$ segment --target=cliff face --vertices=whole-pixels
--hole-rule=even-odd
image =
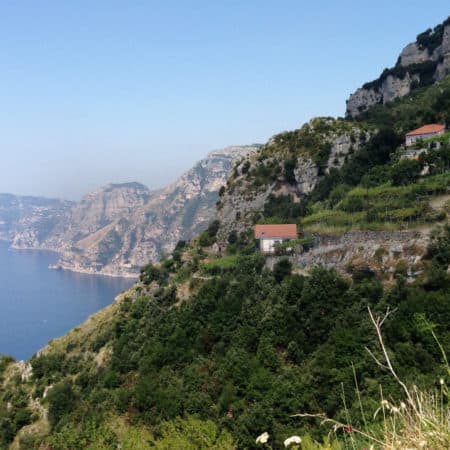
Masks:
[[[441,24],[418,35],[416,41],[407,45],[402,51],[395,66],[390,69],[385,69],[378,79],[367,83],[350,95],[347,101],[346,113],[347,117],[355,117],[366,111],[375,104],[386,104],[397,98],[407,95],[414,89],[428,85],[440,80],[450,73],[450,17]]]
[[[243,231],[250,225],[254,223],[272,198],[275,203],[287,198],[295,204],[299,204],[304,197],[311,193],[326,173],[333,169],[338,169],[368,140],[375,130],[358,123],[328,118],[315,118],[298,130],[273,136],[258,152],[250,154],[236,165],[227,185],[228,187],[218,203],[218,218],[221,223],[221,237],[225,239],[227,234],[233,229],[239,232]]]
[[[6,238],[17,248],[30,248],[51,249],[62,254],[56,267],[82,272],[115,276],[128,276],[135,277],[139,272],[139,267],[151,261],[157,261],[163,252],[170,252],[179,240],[192,238],[215,217],[215,206],[220,188],[226,184],[230,168],[235,160],[257,150],[258,146],[235,146],[212,152],[171,185],[159,191],[151,191],[140,183],[111,184],[86,195],[78,204],[72,205],[60,212],[44,234],[35,232],[41,227],[42,220],[35,225],[28,220],[21,228],[14,228]]]
[[[63,251],[58,265],[62,268],[84,272],[109,275],[136,276],[139,272],[139,268],[150,261],[155,262],[165,253],[170,252],[178,241],[191,238],[215,218],[215,206],[220,188],[226,184],[228,174],[234,160],[257,150],[258,146],[235,146],[212,152],[172,184],[158,192],[148,193],[148,201],[135,205],[123,214],[105,223],[99,228],[89,228],[87,234],[80,239],[72,238],[70,249],[66,244],[58,249]],[[77,215],[73,221],[72,236],[77,236],[76,231],[82,217]],[[102,221],[91,219],[96,224]],[[94,203],[103,204],[100,199]],[[68,241],[62,238],[61,242]]]
[[[147,202],[151,196],[151,192],[144,186],[138,183],[125,183],[127,184],[108,185],[87,195],[78,204],[73,204],[58,217],[53,226],[44,236],[36,233],[35,229],[41,227],[41,223],[29,224],[15,234],[12,240],[13,247],[20,248],[46,248],[58,251],[62,251],[69,248],[75,243],[100,230],[112,222],[128,215],[136,208]]]

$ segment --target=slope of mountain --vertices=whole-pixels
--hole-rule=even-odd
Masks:
[[[440,24],[418,35],[416,41],[407,45],[402,51],[395,66],[389,69],[385,69],[378,79],[364,84],[351,95],[347,101],[347,108],[346,113],[348,117],[355,117],[374,105],[388,103],[396,98],[405,96],[414,90],[431,84],[443,78],[450,73],[450,17]]]
[[[31,223],[30,228],[23,227],[10,235],[14,246],[22,248],[43,248],[58,251],[61,255],[56,267],[82,272],[115,276],[125,276],[136,277],[141,266],[149,261],[157,261],[163,253],[171,251],[179,240],[189,239],[197,233],[213,219],[215,214],[215,206],[220,188],[226,184],[228,173],[233,161],[257,150],[258,146],[233,146],[212,152],[171,185],[159,191],[151,191],[139,183],[111,184],[87,195],[78,203],[61,215],[58,221],[52,224],[51,231],[42,236],[34,230],[42,225]]]
[[[150,191],[144,186],[138,183],[127,183],[123,184],[110,184],[87,195],[78,203],[70,206],[54,225],[50,232],[42,239],[29,237],[28,231],[14,235],[13,246],[17,248],[30,248],[43,247],[59,251],[70,248],[72,244],[101,229],[106,225],[120,218],[131,214],[134,209],[146,203],[151,197]]]
[[[241,232],[247,225],[255,223],[263,213],[265,205],[274,197],[279,204],[285,201],[291,202],[298,213],[301,201],[314,191],[317,185],[325,176],[338,170],[366,143],[375,132],[376,128],[367,124],[329,118],[315,118],[297,130],[282,133],[274,136],[255,153],[249,155],[236,165],[227,183],[228,188],[219,201],[218,218],[222,225],[222,231],[229,232],[238,224]]]
[[[137,276],[140,267],[150,261],[158,261],[162,254],[172,251],[178,241],[191,238],[212,221],[215,215],[215,206],[220,188],[225,185],[233,161],[255,151],[259,146],[234,146],[212,152],[171,185],[151,195],[148,201],[131,209],[129,213],[103,223],[101,227],[94,229],[83,235],[78,233],[77,239],[63,239],[62,242],[72,242],[71,247],[56,247],[57,250],[63,250],[58,266],[67,269],[108,275]],[[76,219],[71,221],[76,231],[80,221]]]

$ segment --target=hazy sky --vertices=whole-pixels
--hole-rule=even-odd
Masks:
[[[91,189],[109,182],[140,181],[152,188],[167,184],[210,150],[232,144],[264,142],[274,133],[296,127],[316,115],[343,115],[347,96],[363,83],[377,77],[384,67],[393,65],[401,49],[420,32],[443,21],[450,13],[449,0],[417,1],[356,1],[210,0],[198,1],[28,0],[0,0],[0,192],[52,196],[76,199]]]

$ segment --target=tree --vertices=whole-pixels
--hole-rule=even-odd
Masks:
[[[57,384],[49,391],[48,395],[49,407],[48,416],[51,426],[55,427],[62,417],[74,409],[76,399],[75,394],[72,388],[70,381],[66,380]]]
[[[419,161],[415,160],[402,160],[395,164],[392,168],[392,175],[393,185],[396,186],[406,185],[414,183],[419,177],[422,169],[422,165]]]
[[[290,275],[291,274],[292,264],[287,258],[283,258],[274,265],[273,274],[275,279],[279,284],[286,277]]]

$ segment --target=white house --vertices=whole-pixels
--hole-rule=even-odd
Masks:
[[[264,253],[274,253],[276,249],[275,245],[285,241],[297,238],[297,224],[270,224],[268,225],[255,225],[254,233],[255,239],[260,240],[260,251]]]
[[[432,137],[441,135],[445,133],[446,129],[445,125],[441,124],[428,124],[416,129],[411,131],[406,134],[405,139],[405,145],[409,146],[413,145],[416,141],[421,140],[428,139]]]

